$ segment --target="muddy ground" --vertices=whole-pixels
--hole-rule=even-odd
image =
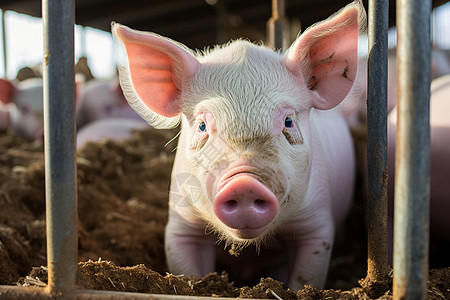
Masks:
[[[353,205],[343,238],[335,247],[325,291],[309,287],[297,292],[286,289],[282,283],[269,278],[263,278],[247,286],[240,286],[220,270],[203,278],[185,278],[168,274],[163,248],[164,228],[167,218],[168,185],[174,153],[175,143],[163,146],[176,135],[176,131],[161,131],[145,130],[134,133],[132,138],[126,141],[104,141],[89,144],[78,151],[77,163],[78,171],[79,231],[79,285],[85,288],[163,294],[175,294],[253,298],[312,299],[367,299],[373,297],[387,299],[391,298],[390,290],[368,295],[358,282],[366,276],[366,257],[367,253],[363,202],[360,188],[355,192],[358,196]],[[46,264],[45,223],[45,184],[42,145],[25,141],[6,132],[0,132],[0,285],[31,285],[46,286]],[[439,244],[432,244],[430,261],[435,269],[430,272],[429,289],[429,299],[450,299],[450,271],[447,252],[442,252]],[[365,145],[364,135],[358,134],[358,145]]]

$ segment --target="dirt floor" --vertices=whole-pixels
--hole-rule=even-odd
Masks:
[[[137,132],[127,141],[104,141],[89,144],[79,150],[77,159],[78,175],[79,227],[79,283],[83,288],[148,293],[217,296],[250,298],[307,299],[365,299],[372,298],[391,299],[391,292],[387,290],[372,294],[373,290],[363,289],[359,283],[360,279],[365,277],[367,252],[363,201],[355,201],[347,223],[344,237],[335,247],[325,290],[317,290],[309,286],[298,292],[288,290],[279,282],[269,278],[262,278],[258,284],[243,287],[235,285],[225,272],[214,273],[199,279],[181,277],[167,274],[164,251],[164,228],[167,218],[168,186],[176,142],[163,146],[176,135],[176,131],[163,131],[146,130]],[[45,221],[45,186],[42,145],[27,142],[6,132],[0,132],[0,285],[30,285],[45,286],[47,275],[46,266]],[[429,299],[450,299],[450,270],[447,260],[442,263],[435,256],[433,267],[440,268],[430,271]],[[359,144],[364,144],[364,138],[359,138]]]

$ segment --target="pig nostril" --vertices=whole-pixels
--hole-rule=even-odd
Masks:
[[[261,199],[257,199],[256,201],[255,199],[255,204],[258,206],[264,206],[265,205],[265,201]]]
[[[238,208],[238,202],[235,200],[228,200],[223,204],[223,208],[224,212],[228,213],[232,213],[236,211]]]
[[[237,205],[237,201],[235,200],[230,200],[228,201],[227,202],[227,206],[234,207]]]
[[[265,201],[261,199],[258,199],[254,201],[256,207],[260,209],[264,208],[265,206],[266,208],[266,203],[267,205],[266,201]]]
[[[268,202],[262,199],[258,199],[254,201],[254,206],[258,211],[263,212],[269,209],[270,204],[269,206]]]

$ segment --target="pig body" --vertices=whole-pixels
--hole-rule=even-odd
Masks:
[[[396,52],[390,50],[388,57],[388,99],[387,109],[388,113],[396,106],[397,96],[397,71]],[[431,54],[431,78],[435,79],[450,73],[450,63],[445,53],[441,50],[437,48],[433,48]]]
[[[360,91],[353,88],[358,78],[358,34],[364,30],[365,14],[361,2],[355,1],[333,17],[305,31],[284,55],[246,41],[236,41],[214,49],[203,55],[195,54],[184,46],[154,34],[135,31],[114,23],[112,30],[124,58],[119,67],[122,89],[132,107],[154,127],[169,128],[181,122],[181,132],[172,174],[169,205],[169,220],[166,228],[165,247],[169,270],[177,274],[202,276],[215,270],[216,260],[215,244],[220,240],[237,256],[248,245],[256,245],[255,255],[260,251],[272,256],[264,276],[273,276],[288,283],[291,288],[297,289],[308,283],[322,288],[327,272],[336,226],[344,219],[352,198],[354,173],[354,151],[348,127],[338,105],[346,98],[360,97]],[[287,245],[284,249],[284,266],[278,265],[275,255],[280,250],[279,241]],[[260,263],[242,271],[240,275],[251,277],[259,273]]]
[[[450,112],[450,74],[436,79],[432,83],[431,88],[430,111],[430,150],[431,154],[430,169],[430,226],[432,235],[445,242],[450,244],[450,221],[448,217],[448,212],[450,212],[450,187],[448,183],[450,176],[450,120],[447,113]]]
[[[146,124],[144,122],[137,120],[125,118],[104,118],[91,122],[80,129],[77,133],[77,148],[81,148],[88,142],[95,142],[104,139],[121,140],[125,139],[130,138],[133,130],[137,130],[145,128]]]
[[[109,118],[122,118],[133,119],[143,121],[128,104],[124,97],[117,80],[117,79],[110,81],[92,80],[86,83],[81,90],[79,98],[77,102],[77,127],[80,128],[89,123],[100,119]]]
[[[450,186],[448,183],[450,176],[450,120],[447,115],[450,110],[450,75],[446,75],[433,80],[431,85],[430,110],[430,232],[432,238],[445,243],[450,243],[450,220],[447,213],[450,212]],[[391,231],[390,238],[392,244],[393,205],[392,200],[394,199],[395,165],[397,110],[395,107],[388,116],[388,166],[390,173],[388,184],[388,188],[390,203],[390,215],[389,222]]]
[[[31,78],[18,83],[2,79],[0,81],[0,97],[2,108],[0,108],[1,113],[0,128],[7,129],[11,129],[13,133],[28,139],[42,141],[43,137],[43,84],[41,78]]]
[[[397,62],[396,49],[389,49],[388,56],[388,67],[387,90],[387,113],[389,114],[396,105],[397,97]],[[431,76],[432,80],[450,73],[450,62],[446,54],[441,50],[437,48],[433,48],[431,54]],[[355,127],[361,124],[367,122],[367,107],[366,103],[361,103],[359,108],[353,109],[358,111],[356,114],[351,111],[350,113],[350,117],[355,118],[355,116],[357,120],[351,120]]]

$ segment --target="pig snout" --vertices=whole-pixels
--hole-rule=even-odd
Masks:
[[[240,173],[224,180],[219,184],[219,190],[213,201],[213,207],[216,217],[224,224],[231,229],[234,234],[241,238],[254,238],[264,231],[265,227],[274,219],[278,212],[278,199],[268,187],[258,180],[256,176],[252,174]]]

